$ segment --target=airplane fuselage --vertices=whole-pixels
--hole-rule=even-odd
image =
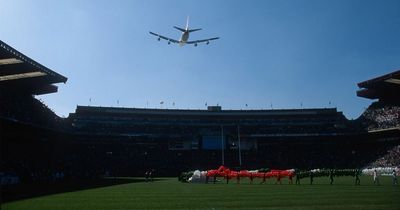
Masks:
[[[180,37],[179,43],[181,46],[185,45],[189,38],[189,32],[187,31],[183,32],[182,31],[181,39]]]

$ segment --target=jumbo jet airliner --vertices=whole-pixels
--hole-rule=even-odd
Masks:
[[[194,46],[197,46],[199,42],[200,43],[205,42],[207,45],[213,40],[219,39],[219,37],[217,37],[206,39],[190,41],[188,41],[189,37],[189,33],[201,30],[201,28],[195,29],[189,29],[189,18],[188,16],[185,29],[175,26],[173,27],[176,29],[182,32],[181,37],[179,41],[174,39],[169,38],[155,33],[150,31],[149,33],[152,35],[157,36],[158,41],[160,41],[162,39],[167,40],[169,45],[170,44],[173,43],[178,44],[181,46],[185,45],[186,44],[194,44]]]

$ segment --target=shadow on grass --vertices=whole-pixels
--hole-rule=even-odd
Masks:
[[[10,186],[1,186],[1,203],[3,203],[25,199],[54,194],[70,192],[110,186],[131,183],[146,182],[145,178],[121,177],[115,178],[103,178],[87,180],[86,179],[78,180],[71,180],[59,182],[51,183],[37,183],[21,184]],[[159,178],[152,180],[155,182],[164,180]]]

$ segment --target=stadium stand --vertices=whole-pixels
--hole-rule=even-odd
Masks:
[[[7,190],[13,188],[17,185],[46,180],[58,180],[63,178],[63,173],[55,169],[55,162],[52,149],[62,134],[60,133],[62,119],[59,117],[43,103],[33,96],[38,95],[57,92],[57,88],[54,84],[68,81],[67,78],[45,67],[19,52],[0,40],[0,136],[1,142],[0,180],[3,196],[8,195]]]
[[[351,121],[335,108],[323,109],[228,110],[224,110],[220,107],[211,107],[205,110],[151,109],[80,106],[66,118],[61,118],[33,96],[57,91],[56,83],[66,82],[67,78],[45,67],[0,41],[0,114],[1,164],[0,177],[2,193],[21,185],[35,183],[50,183],[75,180],[92,180],[102,176],[143,176],[146,171],[154,168],[156,176],[177,176],[180,172],[195,169],[216,168],[222,164],[234,169],[245,168],[249,169],[264,168],[286,169],[291,168],[309,169],[318,168],[360,168],[372,165],[386,166],[399,163],[398,149],[400,144],[399,113],[398,95],[390,93],[398,91],[398,71],[358,84],[362,90],[356,93],[360,96],[380,100],[373,103],[357,120]]]
[[[361,89],[356,92],[358,96],[370,99],[378,99],[378,101],[373,102],[360,117],[358,121],[363,124],[363,127],[369,131],[375,131],[385,129],[398,129],[400,126],[400,70],[362,82],[358,83],[358,87]]]
[[[347,121],[341,112],[337,112],[336,109],[313,109],[291,110],[222,110],[218,111],[196,110],[177,110],[155,109],[140,109],[101,107],[78,106],[75,113],[71,114],[69,118],[75,128],[79,131],[89,133],[112,133],[130,135],[145,135],[156,134],[187,135],[214,136],[219,135],[221,125],[225,129],[227,134],[236,134],[236,127],[240,126],[243,135],[251,135],[251,137],[264,136],[272,137],[305,135],[306,136],[330,136],[345,132],[347,127]]]
[[[56,122],[61,120],[58,116],[44,104],[33,97],[33,95],[38,95],[57,92],[58,87],[53,84],[57,83],[66,82],[67,78],[47,68],[21,53],[0,40],[0,102],[0,117],[4,119],[14,120],[18,120],[25,123],[33,123],[39,125],[46,125],[52,127],[57,126]]]
[[[360,89],[356,92],[358,96],[370,99],[376,99],[355,122],[358,124],[371,135],[376,136],[385,136],[390,139],[394,140],[399,138],[400,134],[400,94],[399,96],[400,88],[400,70],[398,70],[357,84]],[[394,144],[394,146],[383,149],[379,152],[379,158],[366,165],[369,167],[400,167],[400,163],[399,144]]]

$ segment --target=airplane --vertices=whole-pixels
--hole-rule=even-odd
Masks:
[[[177,40],[166,37],[153,32],[149,31],[150,34],[158,37],[157,40],[159,41],[162,39],[167,40],[169,45],[170,44],[173,43],[178,44],[181,46],[185,45],[186,44],[194,44],[195,48],[199,43],[205,42],[207,45],[213,40],[219,39],[219,37],[217,37],[206,39],[190,41],[188,41],[189,37],[189,33],[201,30],[201,28],[195,29],[189,29],[189,17],[187,17],[187,20],[185,29],[175,26],[173,27],[176,29],[182,32],[181,37],[179,41]]]

